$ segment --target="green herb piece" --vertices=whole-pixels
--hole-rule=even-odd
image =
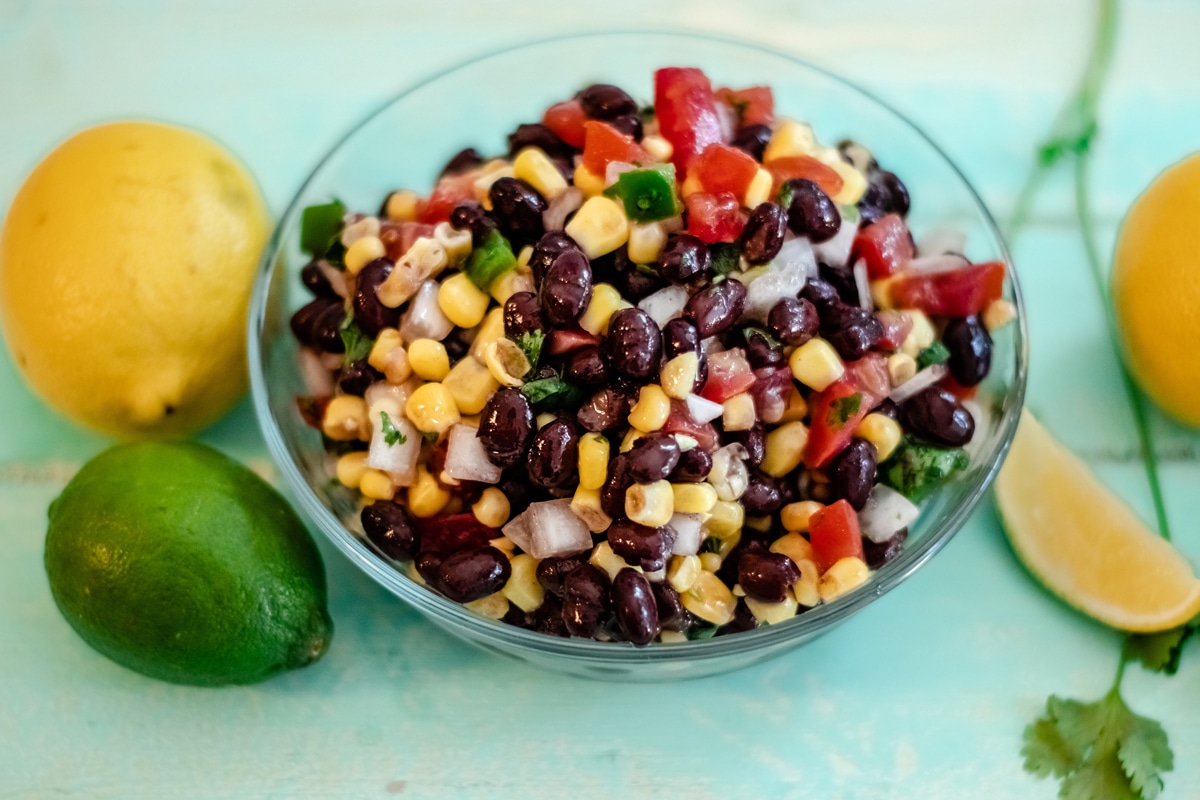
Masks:
[[[661,273],[654,264],[636,264],[635,262],[634,267],[635,271],[643,275],[654,278],[661,278]]]
[[[789,210],[794,199],[794,189],[789,181],[784,181],[780,189],[778,196],[778,202],[785,212]]]
[[[966,468],[970,458],[962,448],[951,449],[936,447],[905,436],[893,455],[880,468],[880,480],[915,503],[919,503],[955,473]]]
[[[482,243],[472,251],[463,268],[468,277],[477,287],[486,292],[498,277],[516,267],[516,259],[508,241],[498,230],[492,229]]]
[[[861,215],[857,205],[855,204],[839,204],[838,208],[843,222],[856,223],[860,221]]]
[[[399,430],[395,426],[389,415],[386,411],[381,411],[381,427],[384,437],[385,443],[389,446],[407,443],[407,437]]]
[[[945,363],[949,358],[950,354],[948,350],[941,341],[934,341],[931,345],[920,352],[916,360],[918,370],[932,365]]]
[[[766,344],[772,348],[776,348],[780,346],[780,342],[766,330],[757,326],[747,326],[742,329],[743,337],[748,344],[751,340],[751,337],[757,337],[763,339]]]
[[[339,329],[340,336],[344,345],[344,352],[343,363],[348,365],[367,357],[375,342],[363,333],[354,320],[353,315],[348,315]]]
[[[714,625],[690,628],[686,633],[687,638],[691,641],[712,639],[718,630],[718,626]]]
[[[522,350],[530,365],[530,370],[526,374],[534,373],[538,366],[540,355],[545,339],[545,333],[541,330],[533,330],[519,335],[511,340]]]
[[[700,549],[700,553],[709,553],[720,554],[722,543],[718,537],[712,536],[707,536],[703,542]]]
[[[324,257],[336,241],[340,245],[339,238],[346,209],[342,202],[335,199],[330,203],[306,207],[302,213],[301,223],[300,244],[302,250],[315,258]]]
[[[831,427],[840,429],[844,425],[859,412],[863,400],[862,393],[856,393],[833,400],[828,413],[828,421]]]
[[[521,390],[529,399],[532,404],[543,409],[554,409],[578,404],[582,398],[582,390],[576,385],[565,380],[558,376],[549,377],[524,383]]]
[[[1147,634],[1130,634],[1126,636],[1124,647],[1124,657],[1129,660],[1137,660],[1147,669],[1173,676],[1178,670],[1184,645],[1187,641],[1200,627],[1200,617],[1187,624],[1169,630]]]
[[[427,431],[422,433],[423,441],[427,443],[432,444],[436,443],[439,437],[438,433],[435,431]]]
[[[634,222],[645,223],[669,218],[677,215],[681,210],[675,192],[675,172],[673,164],[659,164],[642,169],[631,170],[620,174],[616,182],[604,190],[603,194],[607,197],[621,200],[627,217]]]
[[[740,271],[740,264],[739,251],[736,245],[732,243],[721,242],[709,246],[711,266],[715,274],[723,276]]]

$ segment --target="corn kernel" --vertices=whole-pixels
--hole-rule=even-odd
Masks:
[[[484,353],[484,361],[491,375],[500,385],[512,388],[520,387],[524,384],[523,377],[531,370],[531,365],[523,350],[514,342],[506,338],[500,338],[486,347]]]
[[[894,310],[895,306],[891,294],[892,287],[896,277],[894,275],[888,277],[869,281],[869,288],[872,301],[875,308],[881,310]]]
[[[773,519],[769,514],[762,516],[750,516],[745,519],[744,528],[761,533],[769,533],[773,525]]]
[[[704,192],[704,187],[698,175],[693,174],[689,174],[680,186],[680,195],[685,198],[693,194]]]
[[[361,477],[358,488],[365,497],[375,500],[392,500],[395,494],[396,487],[390,476],[385,472],[375,469],[366,469]]]
[[[760,624],[777,624],[785,621],[795,616],[798,608],[795,596],[789,591],[782,602],[764,602],[749,596],[745,598],[746,607]]]
[[[505,333],[502,308],[493,308],[484,318],[471,344],[470,355],[482,365],[485,360],[485,349],[491,343],[505,337]]]
[[[407,506],[412,515],[418,518],[430,518],[442,511],[450,500],[450,492],[441,486],[425,465],[418,465],[413,485],[408,488]]]
[[[325,410],[322,421],[322,430],[327,437],[336,441],[351,441],[357,439],[369,442],[371,430],[366,402],[363,398],[351,395],[340,395],[331,399]]]
[[[1003,299],[998,299],[991,302],[985,309],[982,316],[982,320],[988,331],[993,333],[1003,327],[1016,318],[1016,307],[1010,302]]]
[[[493,528],[499,528],[507,522],[510,516],[510,503],[504,492],[495,487],[487,487],[482,492],[479,499],[471,506],[472,513],[481,524]]]
[[[886,461],[895,450],[902,438],[902,429],[897,421],[886,415],[878,413],[869,413],[859,424],[854,435],[864,439],[871,443],[876,449],[878,462]]]
[[[508,270],[494,280],[488,290],[492,298],[502,307],[513,294],[523,291],[534,292],[536,288],[534,282],[531,269],[526,266],[518,266],[517,268]]]
[[[917,368],[914,358],[904,353],[894,353],[887,357],[887,369],[890,383],[894,388],[906,382],[916,374]]]
[[[701,559],[696,555],[676,555],[671,558],[667,568],[666,580],[677,592],[684,592],[691,588],[701,571]]]
[[[796,380],[815,391],[822,391],[843,376],[845,368],[838,353],[828,341],[819,337],[815,337],[794,349],[789,359],[789,365]]]
[[[536,578],[537,560],[531,554],[523,553],[514,556],[510,559],[511,575],[501,591],[506,599],[526,613],[534,611],[541,606],[544,601],[545,590]]]
[[[687,610],[708,622],[721,626],[732,620],[737,600],[729,588],[711,571],[702,570],[698,575],[688,591],[681,593],[681,600]]]
[[[445,346],[439,341],[431,339],[416,339],[408,346],[408,360],[412,370],[419,378],[428,381],[439,381],[444,380],[450,370],[449,359]]]
[[[819,592],[819,571],[815,562],[806,558],[796,562],[801,574],[800,580],[792,586],[792,591],[797,600],[799,605],[811,608],[819,604],[821,600]]]
[[[779,123],[765,147],[762,160],[764,164],[779,158],[812,154],[816,148],[815,138],[811,127],[806,124],[785,118]]]
[[[631,427],[625,434],[619,447],[619,452],[624,453],[629,452],[637,440],[647,435],[636,428]]]
[[[813,549],[808,540],[796,532],[789,532],[775,540],[769,547],[770,552],[783,554],[796,563],[805,560],[813,560]]]
[[[660,373],[660,383],[665,394],[669,397],[675,399],[686,399],[692,392],[699,372],[699,357],[697,353],[691,351],[682,353],[667,361]]]
[[[660,135],[652,134],[643,137],[641,144],[651,157],[660,162],[666,162],[670,160],[673,154],[673,147],[669,141]]]
[[[724,539],[738,532],[742,529],[745,517],[744,508],[741,504],[733,501],[717,501],[710,510],[708,518],[705,522],[705,530],[711,535]]]
[[[667,234],[662,224],[657,222],[631,224],[627,248],[629,260],[636,264],[653,264],[657,261],[666,242]]]
[[[598,490],[606,483],[610,451],[610,444],[607,438],[597,433],[587,433],[581,437],[578,447],[578,468],[579,484],[581,488]]]
[[[473,239],[470,229],[460,230],[451,226],[449,222],[439,222],[434,229],[434,239],[445,249],[449,264],[454,265],[459,264],[469,256],[473,248]]]
[[[505,536],[501,536],[496,538],[488,540],[488,545],[500,550],[506,553],[511,558],[515,551],[516,545],[512,540]]]
[[[352,275],[356,275],[369,262],[386,256],[386,249],[379,236],[367,236],[359,239],[346,249],[343,260],[347,272]]]
[[[666,422],[670,412],[670,399],[662,387],[656,384],[646,384],[640,391],[638,400],[632,408],[628,416],[628,421],[631,426],[644,433],[650,433],[660,430]]]
[[[509,602],[501,590],[490,595],[471,601],[463,603],[463,607],[476,614],[487,619],[500,620],[509,612]]]
[[[356,221],[344,226],[340,235],[341,244],[347,248],[360,239],[369,236],[380,237],[380,223],[377,217],[365,216]]]
[[[405,414],[416,428],[424,433],[434,432],[440,435],[444,433],[461,420],[460,412],[452,393],[442,383],[433,382],[424,384],[413,391],[406,403]]]
[[[417,212],[419,196],[413,190],[399,190],[391,193],[387,198],[385,213],[389,221],[398,222],[415,221],[417,217]]]
[[[722,421],[724,430],[729,431],[745,431],[753,428],[757,418],[753,397],[746,391],[730,398],[723,403]]]
[[[760,468],[772,477],[782,477],[792,471],[801,463],[804,449],[808,439],[808,430],[804,423],[796,421],[783,424],[769,432],[765,438],[765,453]]]
[[[936,338],[936,332],[932,323],[928,316],[920,310],[911,309],[906,311],[913,323],[911,330],[901,346],[901,352],[914,359],[925,349],[932,345]]]
[[[718,501],[716,489],[712,485],[705,482],[697,483],[682,483],[672,484],[674,513],[695,514],[708,514]]]
[[[674,512],[672,485],[664,479],[650,484],[635,484],[627,490],[625,498],[625,514],[631,521],[650,527],[664,526],[669,522]]]
[[[857,557],[846,557],[839,560],[829,567],[821,577],[818,583],[818,592],[822,601],[829,602],[858,587],[865,583],[870,575],[870,571],[865,562]]]
[[[722,565],[723,559],[719,554],[711,552],[705,552],[698,555],[702,571],[714,573],[718,571]]]
[[[387,277],[376,289],[376,295],[381,304],[389,308],[397,308],[410,299],[424,281],[437,275],[448,265],[449,261],[446,250],[436,239],[420,236],[398,261]]]
[[[611,317],[616,311],[629,306],[616,288],[607,283],[598,283],[593,288],[592,297],[578,321],[581,328],[591,334],[598,335],[607,333]]]
[[[379,333],[367,359],[370,365],[384,374],[389,383],[396,385],[404,383],[411,376],[412,371],[407,352],[402,344],[402,339],[398,330],[394,328],[385,328]]]
[[[785,408],[779,421],[780,423],[804,420],[808,416],[809,410],[808,403],[795,386],[793,384],[787,388],[785,395]]]
[[[607,530],[612,523],[612,519],[602,510],[599,489],[588,489],[578,486],[569,506],[571,511],[585,523],[591,533],[601,533]]]
[[[773,177],[769,171],[760,167],[747,187],[743,201],[743,205],[748,208],[754,208],[770,199],[771,191],[773,184]]]
[[[549,201],[566,191],[568,184],[559,169],[542,149],[535,147],[526,147],[519,152],[513,162],[513,176],[528,183]]]
[[[473,358],[462,358],[454,365],[441,384],[449,391],[460,414],[477,414],[482,411],[491,395],[499,388],[499,383],[495,380],[486,366]]]
[[[549,412],[542,412],[536,416],[535,423],[538,429],[544,427],[557,419],[557,415]]]
[[[366,464],[367,451],[355,451],[344,454],[336,461],[336,477],[341,484],[352,489],[358,488],[363,476],[368,468]]]
[[[629,233],[629,221],[618,203],[606,197],[595,196],[588,199],[581,207],[565,228],[565,233],[573,238],[590,260],[613,251],[625,244]]]
[[[527,267],[531,259],[534,249],[533,245],[524,245],[517,255],[517,268],[520,269]]]
[[[807,532],[812,514],[824,507],[823,504],[810,500],[806,500],[787,504],[781,509],[780,516],[781,523],[787,531],[800,533]]]
[[[640,566],[628,564],[624,559],[613,552],[610,544],[606,540],[597,544],[587,562],[605,572],[611,580],[623,569],[632,567],[638,571],[643,572]]]
[[[681,631],[671,630],[662,630],[659,636],[659,641],[663,644],[678,644],[690,641],[685,633]]]
[[[464,328],[471,328],[479,324],[483,319],[490,301],[489,295],[478,288],[469,278],[466,273],[458,272],[441,283],[438,293],[438,306],[448,319],[457,326]]]
[[[836,155],[836,161],[831,161],[827,164],[841,177],[843,182],[840,190],[830,198],[836,203],[846,205],[853,205],[859,201],[867,188],[867,181],[863,173],[850,164],[841,159],[840,155]]]
[[[581,191],[585,197],[591,198],[601,194],[606,187],[604,176],[598,176],[586,169],[581,162],[576,168],[573,175],[573,185]]]

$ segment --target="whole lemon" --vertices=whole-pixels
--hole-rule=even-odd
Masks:
[[[132,121],[92,127],[65,141],[36,167],[16,194],[0,234],[0,311],[11,356],[36,392],[57,409],[81,423],[118,436],[175,435],[197,430],[225,413],[243,393],[247,382],[245,332],[253,275],[270,227],[267,210],[253,178],[228,151],[201,134],[164,124]]]
[[[1114,254],[1111,284],[1117,330],[1131,375],[1157,404],[1184,423],[1200,427],[1200,360],[1197,356],[1197,346],[1200,342],[1200,223],[1200,152],[1176,164],[1159,175],[1132,205],[1120,228]]]
[[[53,597],[63,615],[86,642],[116,662],[150,676],[177,683],[211,685],[250,683],[313,662],[326,651],[333,632],[327,609],[326,581],[320,552],[293,511],[270,485],[235,461],[199,443],[144,441],[121,444],[88,461],[50,507],[44,561]]]

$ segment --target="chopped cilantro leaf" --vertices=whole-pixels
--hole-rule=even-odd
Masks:
[[[540,330],[534,330],[519,335],[512,340],[522,351],[530,365],[529,373],[536,371],[545,337],[545,333]]]
[[[565,407],[578,403],[582,397],[582,390],[574,384],[567,381],[556,375],[549,377],[527,382],[521,387],[521,391],[527,396],[532,404],[544,409],[552,409]]]
[[[828,421],[831,427],[838,429],[842,427],[859,412],[862,402],[862,394],[858,392],[832,401],[829,412]]]
[[[943,448],[924,443],[906,436],[892,455],[879,469],[880,481],[896,490],[914,503],[919,503],[956,472],[966,468],[969,463],[969,455],[961,448]]]
[[[734,243],[720,242],[709,246],[712,270],[718,275],[727,275],[740,270],[739,250]]]
[[[334,199],[331,203],[306,207],[302,214],[300,240],[301,249],[314,257],[324,257],[333,245],[340,242],[338,238],[342,228],[346,208],[340,200]]]
[[[793,201],[795,192],[789,181],[784,181],[780,189],[778,196],[778,203],[785,211],[789,210]]]
[[[1187,624],[1161,632],[1141,634],[1128,634],[1125,639],[1124,650],[1126,659],[1139,661],[1146,669],[1174,676],[1179,667],[1184,644],[1200,627],[1200,617]]]
[[[700,552],[705,553],[720,553],[722,543],[720,539],[714,536],[706,537],[701,546]]]
[[[352,315],[348,315],[344,321],[339,332],[345,348],[344,355],[344,363],[348,365],[367,357],[372,349],[374,343],[372,339],[366,336],[356,324]]]
[[[918,369],[923,369],[931,365],[940,364],[944,363],[950,358],[950,353],[944,344],[940,341],[935,341],[930,346],[921,351],[918,355],[916,360]]]
[[[389,446],[407,443],[407,437],[399,430],[395,426],[389,415],[386,411],[381,411],[381,427],[384,437],[385,443]]]
[[[718,626],[714,625],[698,627],[691,628],[687,631],[686,635],[689,640],[705,640],[713,638],[718,630]]]

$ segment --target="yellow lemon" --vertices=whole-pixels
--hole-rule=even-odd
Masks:
[[[1195,352],[1200,339],[1200,204],[1200,152],[1172,166],[1157,177],[1131,207],[1121,227],[1115,247],[1111,287],[1118,332],[1131,374],[1148,395],[1171,415],[1188,424],[1200,427],[1200,361]]]
[[[1186,559],[1170,543],[1147,528],[1133,511],[1107,489],[1090,471],[1087,465],[1058,442],[1026,411],[1022,416],[1009,455],[995,483],[995,494],[1002,525],[1017,556],[1042,584],[1077,609],[1113,627],[1130,631],[1149,632],[1168,629],[1185,623],[1200,613],[1200,583]]]
[[[217,419],[235,403],[246,387],[245,327],[254,272],[271,223],[254,179],[230,153],[202,134],[154,122],[120,122],[87,129],[62,143],[36,167],[16,194],[0,235],[0,307],[6,339],[15,363],[42,399],[77,421],[116,435],[185,434]]]

